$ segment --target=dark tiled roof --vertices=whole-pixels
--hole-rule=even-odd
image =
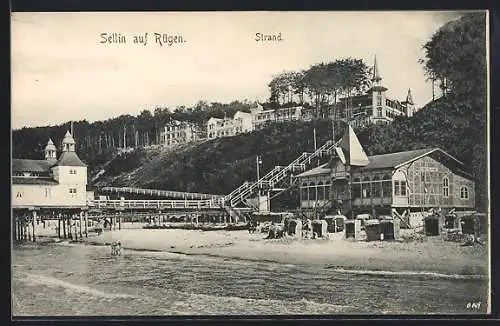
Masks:
[[[438,152],[446,156],[461,165],[463,164],[445,152],[438,148],[426,148],[428,149],[423,149],[408,151],[377,155],[369,156],[369,164],[365,166],[356,168],[362,170],[368,170],[388,168],[395,168],[401,165],[431,153]],[[320,166],[304,172],[298,175],[298,177],[303,177],[324,174],[329,172],[328,164],[324,164]]]
[[[77,166],[86,167],[86,166],[79,158],[75,152],[63,152],[55,165],[58,166]]]
[[[377,155],[369,156],[369,164],[365,166],[359,169],[376,169],[396,167],[402,164],[434,151],[434,149],[428,149],[423,149],[408,151]]]
[[[59,183],[58,182],[52,179],[46,178],[35,178],[17,177],[13,177],[12,180],[12,184],[17,184],[38,185],[56,185]]]
[[[18,159],[12,159],[12,172],[48,172],[55,162],[54,161],[40,160]]]

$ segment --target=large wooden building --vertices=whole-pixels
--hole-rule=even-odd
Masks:
[[[365,212],[374,215],[392,215],[397,214],[406,218],[409,224],[411,213],[426,211],[430,209],[454,210],[473,210],[475,202],[475,187],[472,175],[467,170],[463,163],[439,148],[430,148],[371,156],[366,156],[350,126],[348,132],[336,150],[336,154],[329,163],[324,164],[298,175],[300,186],[300,201],[302,209],[312,211],[338,210],[347,215],[354,216]]]

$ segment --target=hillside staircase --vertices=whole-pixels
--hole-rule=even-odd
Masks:
[[[311,153],[307,152],[302,153],[299,157],[286,166],[276,166],[256,182],[246,182],[224,197],[224,204],[231,207],[236,207],[242,204],[246,206],[248,205],[246,199],[256,194],[258,190],[265,189],[272,189],[279,185],[284,180],[291,177],[293,173],[300,172],[304,172],[313,162],[319,158],[331,155],[334,151],[336,146],[338,146],[338,142],[334,143],[331,139],[315,151]]]

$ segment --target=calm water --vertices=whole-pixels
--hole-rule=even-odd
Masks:
[[[204,256],[190,256],[160,252],[124,251],[121,257],[112,257],[108,247],[76,245],[47,244],[16,247],[13,252],[12,270],[13,316],[28,315],[103,315],[256,314],[376,314],[464,313],[486,312],[487,281],[410,275],[363,275],[347,273],[325,267],[315,267],[208,257]],[[472,311],[466,308],[467,302],[482,302],[480,310]]]

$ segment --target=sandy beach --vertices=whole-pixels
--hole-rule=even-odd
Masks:
[[[317,264],[332,268],[357,271],[417,272],[439,273],[449,275],[479,275],[487,278],[488,264],[487,244],[464,247],[460,246],[460,243],[445,241],[440,237],[426,237],[423,242],[417,241],[402,242],[398,241],[379,241],[371,242],[346,240],[343,233],[330,234],[328,239],[295,239],[291,238],[264,240],[266,234],[250,234],[246,231],[215,231],[175,230],[148,230],[129,228],[123,228],[119,231],[108,231],[98,236],[92,236],[85,240],[88,244],[103,245],[119,240],[125,250],[146,250],[190,254],[197,254],[260,261],[272,261],[288,264],[302,264],[306,265]]]

